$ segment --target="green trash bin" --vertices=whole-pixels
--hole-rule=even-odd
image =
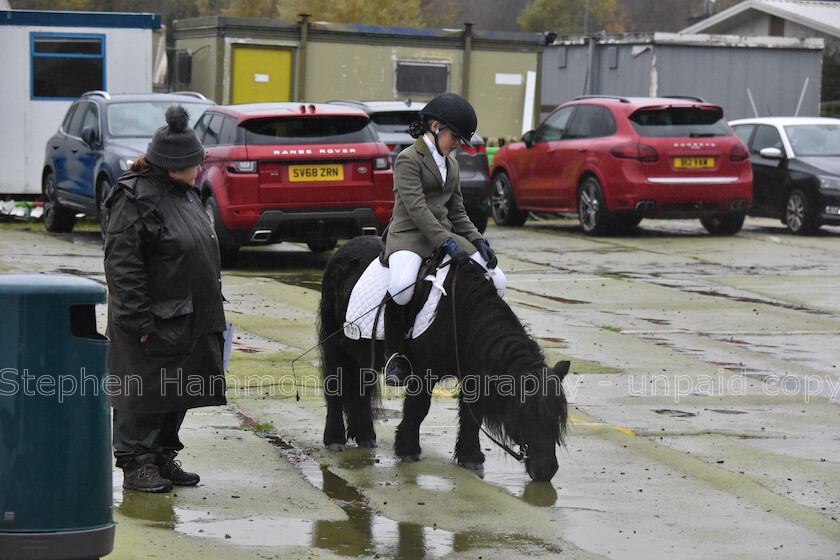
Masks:
[[[108,554],[113,550],[112,474],[110,412],[107,382],[108,339],[96,331],[95,305],[106,302],[106,288],[90,280],[68,276],[28,275],[0,275],[0,308],[2,315],[0,326],[0,559],[94,559]]]

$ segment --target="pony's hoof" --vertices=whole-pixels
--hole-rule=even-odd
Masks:
[[[409,455],[405,455],[400,457],[401,461],[405,463],[413,463],[418,462],[422,459],[421,458],[420,454],[413,454]]]
[[[346,449],[346,445],[341,443],[330,443],[332,444],[327,444],[326,446],[329,451],[338,452],[344,452]]]
[[[370,439],[368,440],[357,440],[357,443],[358,447],[363,448],[375,448],[379,447],[375,439]]]
[[[483,472],[484,470],[484,465],[482,462],[470,461],[462,462],[461,461],[460,465],[465,468],[472,471]]]

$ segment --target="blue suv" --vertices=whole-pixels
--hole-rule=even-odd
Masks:
[[[103,91],[91,91],[84,94],[70,106],[58,131],[47,143],[42,179],[42,191],[45,227],[49,232],[66,233],[73,230],[77,214],[82,213],[102,219],[100,207],[111,186],[140,154],[144,153],[155,131],[165,124],[164,109],[171,104],[181,104],[189,111],[192,125],[214,102],[195,92],[136,94],[109,94]]]

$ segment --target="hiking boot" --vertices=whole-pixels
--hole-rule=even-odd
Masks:
[[[405,386],[408,378],[412,373],[412,368],[408,359],[405,355],[396,353],[391,356],[386,364],[385,371],[385,384],[389,386],[400,387]]]
[[[182,486],[190,486],[198,484],[201,478],[197,474],[184,471],[181,467],[181,462],[170,458],[160,469],[160,473],[162,477],[169,480],[172,484]]]
[[[162,477],[159,469],[154,463],[148,463],[130,471],[124,471],[123,489],[152,493],[165,493],[170,491],[174,488],[172,481]]]

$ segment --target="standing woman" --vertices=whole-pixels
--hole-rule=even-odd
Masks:
[[[176,485],[196,485],[200,476],[182,470],[175,456],[184,447],[177,435],[188,408],[226,404],[222,353],[225,322],[221,291],[220,260],[216,236],[203,207],[195,182],[205,150],[189,126],[189,115],[182,106],[169,106],[166,111],[166,125],[157,130],[146,151],[116,183],[105,201],[108,216],[105,239],[105,269],[109,293],[107,333],[110,339],[110,374],[121,383],[112,391],[114,452],[117,467],[124,469],[124,488],[144,492],[168,492]]]
[[[411,372],[410,362],[402,350],[411,319],[404,310],[414,294],[414,286],[422,261],[441,246],[458,265],[472,259],[488,271],[500,297],[504,294],[506,278],[498,267],[495,254],[469,219],[464,207],[460,186],[459,163],[450,153],[462,142],[472,148],[471,139],[477,127],[477,117],[471,103],[455,93],[445,93],[437,96],[419,111],[419,120],[411,125],[409,132],[417,141],[397,155],[394,167],[395,204],[392,218],[385,234],[385,254],[390,268],[391,278],[388,292],[391,297],[385,307],[386,385],[403,386]]]

